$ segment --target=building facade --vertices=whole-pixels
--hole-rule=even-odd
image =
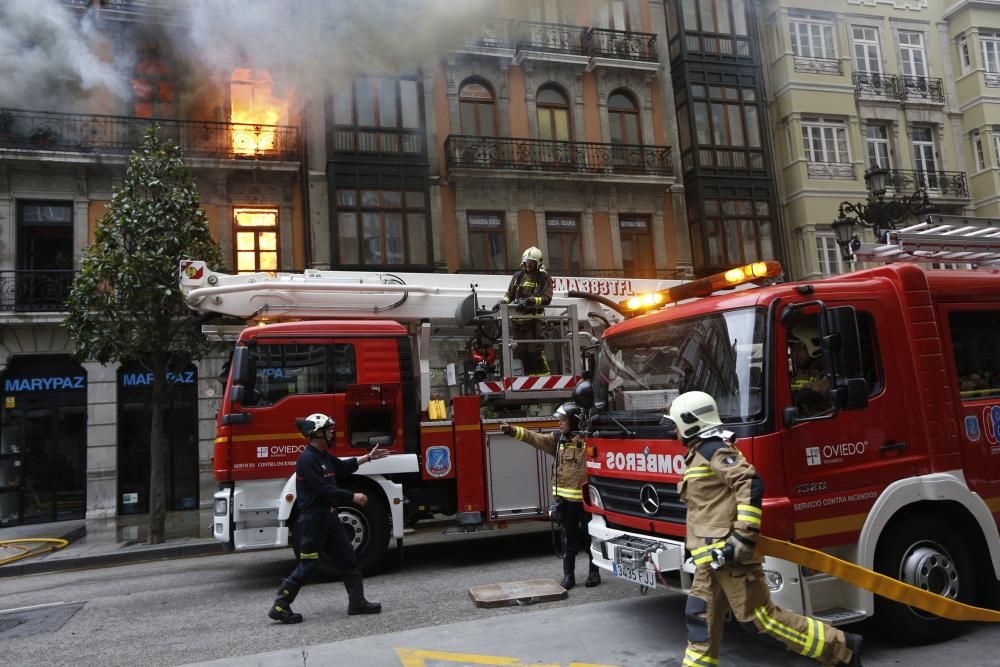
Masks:
[[[0,338],[0,374],[4,403],[0,457],[0,525],[78,518],[100,519],[147,511],[149,389],[152,379],[139,360],[111,366],[78,360],[62,325],[65,299],[82,255],[143,132],[155,120],[164,135],[178,142],[197,180],[203,206],[231,271],[320,269],[505,273],[516,271],[524,247],[539,246],[553,275],[674,278],[692,274],[692,260],[676,130],[674,89],[667,66],[665,5],[658,0],[505,1],[431,52],[415,56],[405,68],[348,72],[331,66],[330,78],[320,83],[239,60],[221,74],[179,49],[169,36],[192,20],[176,3],[154,0],[50,0],[72,28],[101,35],[98,58],[125,68],[126,98],[97,95],[40,102],[30,110],[9,101],[0,104]],[[211,459],[225,350],[170,378],[168,510],[206,507],[215,488]],[[332,19],[313,3],[278,3],[305,41],[333,34]]]
[[[889,195],[907,195],[922,187],[933,205],[942,214],[996,216],[997,161],[991,113],[992,35],[1000,10],[997,2],[936,2],[932,0],[842,0],[835,2],[796,0],[766,0],[760,3],[759,14],[778,177],[777,184],[788,227],[791,274],[802,279],[846,271],[830,227],[841,201],[863,201],[867,195],[863,173],[872,166],[889,170]]]

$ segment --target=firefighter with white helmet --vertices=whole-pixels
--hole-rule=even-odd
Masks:
[[[544,313],[544,307],[551,302],[553,291],[552,282],[542,262],[542,251],[536,247],[529,247],[522,255],[521,268],[513,276],[502,302],[509,304],[513,303],[520,311],[519,316],[511,318],[512,337],[517,340],[541,340],[543,333],[541,317]],[[536,342],[517,343],[515,353],[522,362],[524,375],[548,375],[550,371],[544,355],[544,344]]]
[[[822,345],[816,316],[808,316],[789,328],[789,348],[792,367],[790,382],[793,403],[798,409],[800,416],[806,417],[823,413],[832,407],[830,400],[830,377],[826,370],[822,350]]]
[[[346,459],[337,458],[328,451],[334,444],[336,422],[326,414],[316,413],[296,420],[297,429],[309,440],[296,462],[296,504],[298,512],[299,563],[290,576],[283,581],[276,598],[268,614],[270,618],[284,624],[300,623],[303,619],[302,615],[292,611],[291,606],[301,587],[313,579],[319,566],[321,552],[331,556],[335,567],[343,580],[349,599],[348,614],[380,613],[382,605],[367,601],[364,596],[363,579],[357,564],[355,553],[337,513],[337,506],[355,504],[363,507],[368,501],[364,493],[354,493],[339,486],[337,481],[354,473],[361,463],[386,457],[388,453],[375,447],[367,455]]]
[[[686,606],[688,644],[682,663],[683,667],[717,667],[726,613],[730,609],[738,622],[785,645],[787,649],[814,659],[824,665],[861,666],[862,636],[844,632],[817,620],[782,609],[772,603],[760,560],[754,554],[762,520],[763,481],[731,441],[732,433],[724,430],[716,402],[709,394],[699,391],[691,391],[678,396],[670,405],[668,419],[676,425],[679,439],[689,448],[685,460],[686,467],[679,489],[681,499],[687,506],[687,546],[696,569]]]
[[[585,582],[585,587],[594,587],[600,584],[599,570],[590,557],[588,527],[591,515],[584,510],[582,488],[587,481],[585,447],[585,440],[582,430],[583,410],[571,401],[560,406],[553,415],[559,419],[560,429],[558,434],[532,432],[521,427],[501,423],[502,432],[524,442],[554,457],[552,477],[552,493],[561,506],[561,528],[564,546],[562,586],[568,590],[575,586],[575,561],[577,553],[581,548],[586,549],[589,561],[588,577]]]

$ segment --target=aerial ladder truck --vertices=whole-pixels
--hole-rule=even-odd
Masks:
[[[235,341],[217,422],[212,468],[220,487],[214,498],[213,537],[238,551],[292,546],[297,550],[294,464],[305,443],[294,427],[295,419],[318,411],[333,416],[337,424],[334,455],[349,457],[363,454],[378,444],[391,456],[364,464],[346,485],[369,496],[368,505],[340,507],[340,518],[352,534],[362,567],[371,572],[383,562],[393,538],[401,555],[404,528],[424,519],[453,519],[446,532],[469,532],[492,529],[512,522],[545,518],[550,499],[549,466],[541,454],[499,433],[500,418],[530,427],[554,427],[553,408],[570,397],[582,374],[581,348],[593,344],[605,327],[621,318],[615,302],[638,293],[668,289],[679,281],[602,278],[554,278],[554,297],[543,313],[545,337],[537,341],[511,340],[511,319],[527,315],[501,302],[510,281],[507,275],[318,271],[227,275],[211,271],[202,261],[184,261],[180,268],[180,287],[190,308],[207,317],[213,314],[246,321],[238,327],[206,326],[208,334]],[[518,344],[543,344],[552,375],[526,377],[517,358]]]

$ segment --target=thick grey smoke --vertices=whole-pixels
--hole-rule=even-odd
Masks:
[[[171,8],[180,19],[156,25],[111,21],[91,9],[83,15],[58,0],[0,0],[0,106],[44,110],[126,113],[132,93],[130,79],[139,51],[155,42],[186,85],[224,85],[237,67],[270,70],[280,97],[284,86],[300,87],[304,90],[328,90],[360,74],[408,72],[433,62],[467,33],[476,33],[495,5],[488,0],[159,0],[162,6]]]
[[[127,96],[129,91],[126,79],[119,68],[123,64],[97,55],[108,50],[106,41],[95,29],[93,21],[86,15],[82,21],[56,0],[4,0],[0,5],[0,60],[3,64],[0,74],[0,106],[33,109],[58,109],[65,100],[84,99],[94,95]]]

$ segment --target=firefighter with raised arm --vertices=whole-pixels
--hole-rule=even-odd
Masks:
[[[538,433],[504,423],[500,424],[502,432],[524,442],[554,457],[552,477],[552,493],[561,506],[562,535],[564,546],[562,587],[568,590],[575,586],[575,558],[580,548],[586,549],[589,562],[588,576],[585,582],[585,587],[594,587],[600,584],[600,574],[590,555],[588,528],[590,514],[584,510],[582,488],[587,479],[586,469],[585,442],[581,427],[582,409],[574,403],[569,402],[560,406],[554,414],[559,420],[560,430],[558,436],[550,433]]]
[[[783,644],[789,650],[814,659],[824,665],[859,667],[863,641],[860,635],[844,632],[820,621],[779,608],[772,603],[760,560],[754,554],[761,524],[764,486],[755,469],[732,443],[732,432],[724,431],[715,400],[704,392],[690,391],[675,398],[669,409],[669,419],[676,425],[679,438],[689,448],[685,458],[686,468],[679,489],[681,499],[687,506],[687,546],[696,569],[686,606],[688,643],[682,663],[683,667],[717,667],[726,613],[730,608],[738,622]]]
[[[337,485],[338,478],[346,477],[357,471],[360,464],[385,457],[389,454],[375,447],[366,455],[345,459],[336,458],[328,451],[333,445],[335,434],[335,421],[327,415],[318,413],[296,420],[296,427],[309,441],[296,462],[296,492],[299,517],[295,530],[299,532],[299,563],[289,577],[283,581],[276,598],[268,614],[270,618],[284,624],[300,623],[303,619],[302,615],[292,611],[291,606],[302,586],[314,579],[319,567],[321,553],[329,554],[343,582],[349,598],[348,615],[381,613],[381,604],[367,601],[364,595],[363,578],[357,563],[354,549],[348,540],[337,510],[337,506],[355,504],[363,507],[368,501],[366,494],[352,492]]]
[[[511,316],[511,337],[516,340],[540,340],[543,335],[543,323],[544,307],[550,304],[553,292],[552,282],[542,262],[542,252],[536,247],[530,247],[523,252],[521,267],[513,276],[502,302],[516,306],[520,312],[517,316]],[[514,352],[522,362],[524,375],[548,375],[550,371],[544,355],[544,344],[535,342],[533,343],[518,343]]]

